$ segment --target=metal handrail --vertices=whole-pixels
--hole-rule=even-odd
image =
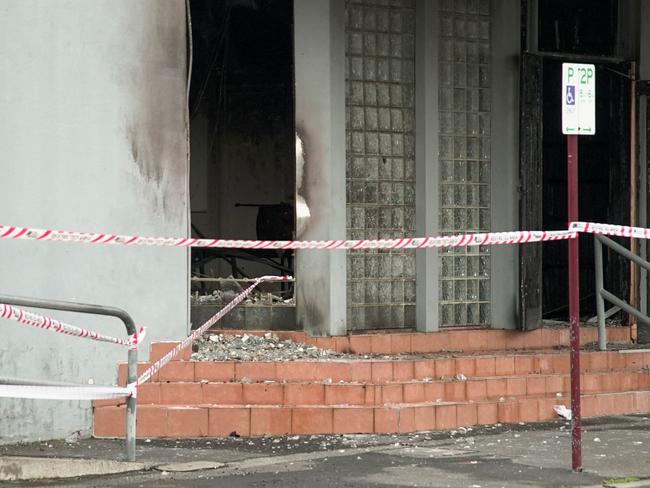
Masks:
[[[0,295],[0,302],[10,305],[63,311],[117,317],[124,323],[128,335],[134,335],[136,331],[135,323],[129,314],[121,308],[72,302]],[[136,396],[127,396],[125,448],[125,456],[127,461],[135,462],[136,418]],[[137,348],[128,350],[127,384],[134,384],[137,379]],[[38,385],[50,384],[54,386],[64,386],[53,382],[38,382]],[[37,382],[29,382],[36,384]]]
[[[604,235],[594,234],[595,266],[596,298],[598,325],[598,337],[599,349],[603,351],[607,349],[607,339],[605,323],[605,315],[604,304],[605,300],[619,307],[629,314],[634,316],[644,323],[650,325],[650,318],[641,311],[637,309],[624,300],[620,299],[604,288],[603,270],[602,247],[603,244],[624,257],[632,261],[650,272],[650,263]]]

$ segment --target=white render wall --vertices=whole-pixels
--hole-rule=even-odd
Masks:
[[[187,66],[185,1],[179,0],[6,0],[0,2],[0,215],[2,225],[149,235],[188,236]],[[17,295],[104,304],[126,309],[139,325],[148,326],[146,345],[157,339],[179,339],[188,329],[188,250],[98,246],[54,243],[0,241],[0,294]],[[112,345],[72,338],[1,320],[0,376],[109,384],[116,381],[116,362],[126,360],[126,350]],[[0,399],[0,442],[64,437],[75,431],[89,434],[92,420],[90,402],[33,401]],[[120,320],[51,312],[54,316],[107,333],[125,335]]]
[[[299,191],[310,211],[310,216],[299,223],[297,238],[303,240],[345,239],[345,4],[344,0],[299,0],[294,3],[295,95],[296,129],[304,145],[304,162],[302,177],[297,177]],[[297,250],[295,263],[296,287],[296,317],[298,325],[313,336],[333,336],[346,334],[346,251]]]

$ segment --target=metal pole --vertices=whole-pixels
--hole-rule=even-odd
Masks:
[[[581,432],[580,389],[580,341],[579,318],[580,314],[579,303],[579,233],[576,238],[568,240],[568,261],[570,328],[570,358],[572,429],[572,467],[574,471],[582,471]],[[567,184],[568,222],[578,221],[578,135],[567,135]]]
[[[630,183],[630,226],[638,226],[637,210],[638,206],[637,202],[638,198],[637,186],[638,188],[637,175],[637,159],[636,136],[636,67],[634,62],[631,62],[630,67]],[[630,263],[630,303],[634,308],[639,308],[638,271],[634,263]],[[631,321],[631,331],[634,339],[636,342],[638,327],[635,316]],[[632,237],[630,240],[630,251],[634,254],[638,254],[638,241]]]
[[[604,288],[602,251],[602,244],[598,235],[594,235],[595,276],[595,288],[597,312],[598,324],[598,337],[599,349],[604,352],[607,348],[607,336],[605,324],[605,318],[604,299],[600,291]]]
[[[641,321],[645,324],[650,324],[650,318],[634,307],[630,305],[625,301],[620,299],[607,290],[603,289],[601,292],[602,297],[606,300],[622,309],[624,311],[633,316]]]
[[[133,396],[127,397],[126,412],[125,443],[126,461],[135,462],[136,442],[136,406],[137,398]],[[137,378],[137,349],[133,349],[128,351],[127,384],[132,384],[136,382]]]

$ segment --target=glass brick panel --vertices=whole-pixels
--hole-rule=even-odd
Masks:
[[[346,159],[347,213],[347,238],[387,238],[413,236],[415,225],[415,155],[414,132],[415,121],[414,78],[415,46],[415,2],[408,0],[347,0],[346,5],[346,132],[349,142]],[[348,284],[348,325],[350,329],[415,327],[415,256],[413,251],[364,250],[347,252]],[[446,65],[448,83],[451,88],[455,78],[466,79],[463,65],[456,72],[453,60],[455,46],[452,42],[448,47],[449,61]],[[450,113],[448,130],[450,134],[450,159],[454,149],[454,117]],[[453,32],[455,15],[449,15],[449,27]],[[455,102],[451,91],[449,103]],[[475,73],[477,89],[479,73]]]
[[[440,129],[439,138],[440,182],[439,201],[440,205],[439,230],[441,234],[458,234],[490,231],[491,108],[490,33],[490,0],[441,0],[439,17],[439,113]],[[489,247],[469,247],[440,250],[440,319],[442,325],[477,325],[490,323],[490,271],[491,259]],[[355,58],[357,44],[349,50],[351,60]],[[351,80],[358,69],[351,65]]]

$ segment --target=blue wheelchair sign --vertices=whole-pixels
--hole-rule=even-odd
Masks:
[[[565,100],[566,105],[575,105],[576,101],[575,96],[575,85],[567,85],[566,88],[566,102]]]

